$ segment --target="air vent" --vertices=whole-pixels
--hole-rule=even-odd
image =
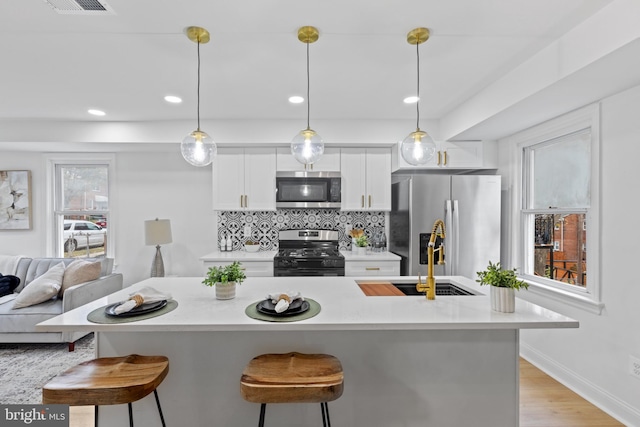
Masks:
[[[115,13],[111,7],[104,1],[96,0],[43,0],[47,3],[59,14],[88,15],[115,15]]]

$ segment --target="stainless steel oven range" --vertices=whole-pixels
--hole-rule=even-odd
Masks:
[[[339,253],[338,231],[330,230],[280,230],[279,235],[279,249],[274,258],[274,276],[345,276],[345,257]]]

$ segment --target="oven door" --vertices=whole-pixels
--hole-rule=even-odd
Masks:
[[[344,268],[331,268],[309,269],[288,269],[274,268],[274,277],[283,277],[306,276],[344,276],[345,272]]]
[[[276,208],[340,208],[341,195],[340,197],[341,187],[340,174],[335,172],[278,172],[276,176]]]

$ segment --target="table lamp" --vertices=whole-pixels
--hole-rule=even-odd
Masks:
[[[162,244],[167,244],[172,242],[172,238],[170,220],[166,219],[160,219],[156,218],[155,220],[145,220],[145,245],[156,245],[156,252],[151,269],[151,277],[164,277],[164,266],[160,248]]]

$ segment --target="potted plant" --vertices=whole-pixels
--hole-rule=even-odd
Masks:
[[[516,269],[502,269],[499,262],[494,264],[490,261],[486,270],[477,273],[479,278],[475,281],[482,285],[490,285],[491,308],[496,311],[510,313],[515,311],[515,290],[527,289],[529,284],[517,278]]]
[[[356,247],[356,253],[361,254],[365,254],[367,245],[368,245],[368,240],[366,235],[364,234],[361,235],[355,239]]]
[[[235,298],[236,292],[236,283],[240,285],[246,277],[242,268],[240,262],[234,261],[233,263],[225,266],[218,266],[210,267],[202,283],[208,286],[216,286],[216,299],[230,299]]]

